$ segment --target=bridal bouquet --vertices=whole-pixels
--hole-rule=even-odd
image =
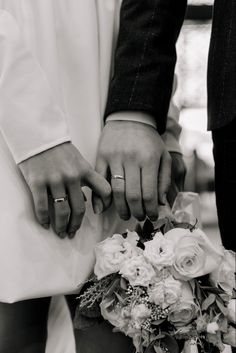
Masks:
[[[235,253],[225,250],[222,246],[213,244],[202,230],[189,223],[177,221],[173,219],[165,218],[157,222],[155,228],[149,221],[145,222],[144,226],[136,231],[128,231],[124,234],[115,234],[111,237],[98,244],[95,250],[96,260],[94,275],[87,283],[79,298],[80,303],[77,310],[76,323],[77,327],[85,327],[90,325],[92,321],[101,318],[110,322],[114,327],[114,331],[122,332],[132,338],[137,353],[178,353],[183,343],[194,344],[202,352],[209,353],[215,345],[220,351],[224,351],[224,343],[236,347],[236,328],[235,271]]]

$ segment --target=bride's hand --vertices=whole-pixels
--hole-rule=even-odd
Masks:
[[[89,164],[81,155],[74,145],[70,143],[64,143],[32,157],[24,161],[19,164],[20,169],[29,187],[33,197],[35,212],[38,221],[44,228],[48,229],[51,220],[48,201],[48,193],[52,197],[53,225],[56,233],[63,239],[68,233],[70,238],[73,238],[77,230],[80,228],[85,211],[85,201],[81,186],[89,186],[99,198],[98,214],[108,207],[110,203],[111,189],[109,184],[102,176],[95,172]],[[56,203],[53,200],[59,198],[64,198],[66,195],[68,199],[64,201]]]
[[[147,216],[153,221],[157,219],[158,215],[158,204],[166,204],[166,195],[170,184],[171,176],[171,159],[159,134],[153,127],[146,124],[125,120],[127,121],[108,121],[102,132],[98,152],[96,167],[96,171],[106,178],[108,169],[111,175],[111,183],[115,205],[119,215],[122,219],[127,220],[132,215],[141,222]],[[118,175],[125,178],[113,178]],[[93,203],[96,204],[96,196]]]

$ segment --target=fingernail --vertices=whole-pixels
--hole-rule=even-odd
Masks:
[[[61,232],[57,234],[59,235],[59,237],[63,239],[67,236],[67,233],[65,232]]]
[[[161,200],[161,205],[163,205],[163,206],[167,204],[167,196],[168,195],[164,194]]]
[[[76,234],[76,232],[70,232],[68,236],[70,239],[74,238]]]
[[[46,223],[47,224],[42,224],[42,227],[47,230],[49,229],[50,225]]]
[[[97,200],[94,206],[94,213],[99,215],[100,214],[103,212],[103,204],[101,200]]]

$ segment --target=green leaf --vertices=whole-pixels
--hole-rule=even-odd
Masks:
[[[155,351],[154,352],[154,347],[156,344],[157,343],[155,339],[154,341],[151,342],[150,345],[146,348],[145,353],[154,353]]]
[[[155,344],[153,348],[154,348],[155,353],[164,353],[161,347],[156,345]]]
[[[117,290],[118,287],[119,289],[120,283],[120,275],[116,277],[115,277],[113,281],[112,281],[110,286],[105,294],[105,297],[109,297],[113,295],[112,294]]]
[[[143,238],[147,240],[151,240],[152,238],[152,234],[154,231],[154,227],[152,222],[148,219],[146,219],[144,223],[143,228],[142,234]]]
[[[161,345],[162,345],[167,348],[169,352],[174,353],[179,353],[179,347],[177,342],[175,338],[172,336],[168,334],[167,334],[164,336],[166,337],[161,340]]]
[[[166,225],[165,223],[164,230],[164,234],[173,229],[174,229],[174,226],[171,220],[167,218]]]
[[[203,291],[206,292],[217,294],[224,294],[225,292],[219,288],[215,287],[207,286],[200,286]]]
[[[93,305],[90,307],[89,308],[85,306],[82,307],[78,306],[77,309],[81,315],[85,316],[89,318],[97,318],[101,317],[100,305],[99,304],[96,300]]]
[[[78,309],[76,312],[74,320],[74,328],[77,329],[82,330],[86,330],[96,325],[100,320],[96,318],[90,318],[83,315],[82,316]]]
[[[126,280],[122,277],[121,276],[120,282],[120,286],[123,290],[127,290],[127,284]]]
[[[153,320],[152,325],[157,326],[158,326],[166,320],[167,319],[162,319],[158,320],[154,321]]]
[[[197,280],[194,280],[195,286],[195,293],[196,297],[200,304],[202,302],[203,298],[203,296],[201,288]]]
[[[178,228],[189,229],[189,230],[193,228],[193,225],[189,223],[181,223],[175,222],[174,224],[174,228]]]
[[[214,303],[216,299],[216,295],[212,293],[202,302],[202,306],[201,307],[203,311],[206,311],[209,307],[210,306]]]
[[[218,298],[216,299],[216,303],[218,307],[224,316],[227,316],[228,314],[228,309],[222,304]]]
[[[125,300],[123,299],[121,295],[120,295],[116,292],[114,292],[114,293],[118,300],[121,304],[125,304]]]
[[[219,326],[221,332],[226,333],[228,332],[228,322],[227,318],[222,315],[222,316],[217,322]]]
[[[222,302],[228,303],[230,300],[230,296],[226,293],[222,294],[219,294],[219,297],[224,301]]]

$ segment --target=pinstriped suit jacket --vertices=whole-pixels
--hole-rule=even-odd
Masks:
[[[155,116],[159,132],[163,132],[165,128],[167,111],[171,92],[173,74],[175,63],[175,43],[184,18],[186,6],[186,0],[124,0],[121,11],[120,32],[116,53],[115,70],[108,97],[106,116],[116,111],[125,110],[144,110]],[[208,113],[209,117],[208,128],[212,130],[225,126],[235,118],[236,114],[236,0],[215,0],[212,33],[209,53],[208,76]]]
[[[236,0],[215,0],[213,21],[211,41],[209,54],[208,73],[208,117],[209,115],[208,128],[211,130],[217,129],[226,125],[232,121],[236,116]]]

